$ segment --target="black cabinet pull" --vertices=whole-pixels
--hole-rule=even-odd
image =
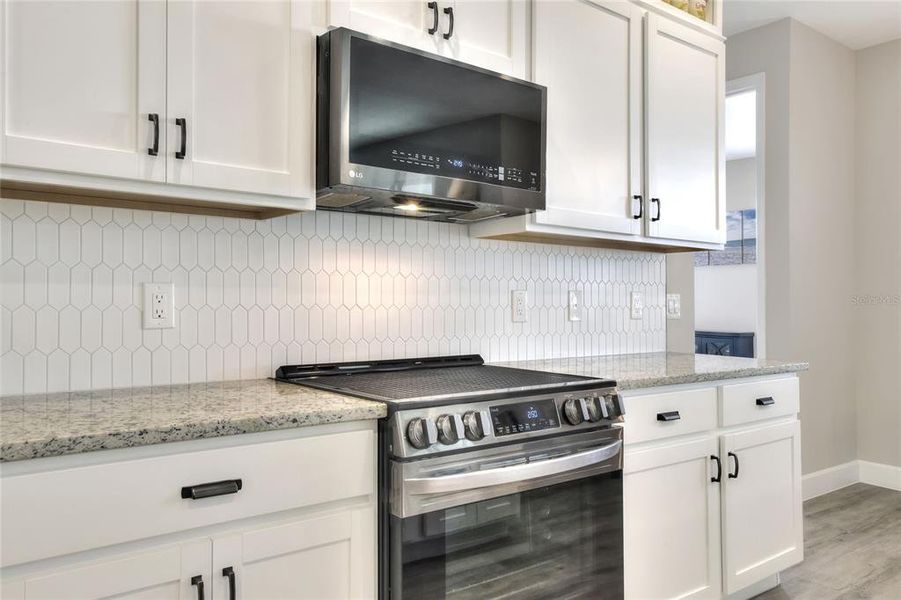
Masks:
[[[193,500],[236,493],[242,489],[242,479],[233,479],[182,487],[180,496],[184,499],[193,499]]]
[[[740,465],[738,456],[734,453],[728,451],[728,456],[735,460],[734,461],[735,465],[735,469],[734,473],[729,473],[727,478],[737,479],[739,475],[739,471]]]
[[[756,406],[770,406],[775,404],[774,398],[770,397],[765,397],[761,398],[756,398]]]
[[[156,113],[149,113],[148,116],[148,120],[153,123],[154,128],[154,132],[153,143],[152,147],[147,150],[149,155],[154,156],[158,156],[159,144],[159,115]]]
[[[681,414],[677,411],[671,411],[665,412],[657,413],[657,421],[668,422],[676,421],[681,419]]]
[[[651,198],[651,203],[656,203],[657,209],[656,216],[650,218],[653,223],[654,222],[659,221],[661,217],[661,204],[659,198]]]
[[[236,578],[234,570],[232,566],[223,568],[222,572],[222,576],[228,578],[229,590],[229,600],[236,600]]]
[[[184,159],[186,155],[187,136],[186,118],[175,118],[176,125],[180,127],[180,133],[181,139],[180,146],[180,150],[175,152],[175,159]]]
[[[720,458],[716,455],[710,455],[710,459],[716,462],[716,469],[717,467],[716,476],[710,478],[711,482],[717,483],[721,482],[722,466]]]
[[[447,33],[443,34],[444,39],[449,40],[453,36],[454,30],[454,12],[452,7],[447,7],[443,9],[444,14],[449,15],[449,27]]]
[[[433,35],[438,30],[439,24],[439,14],[438,5],[437,1],[427,2],[427,7],[433,11],[433,23],[432,27],[427,30],[430,35]]]
[[[202,575],[196,575],[191,578],[191,585],[197,587],[197,600],[204,600],[204,585]]]
[[[643,218],[643,206],[642,195],[638,194],[632,196],[633,201],[638,199],[639,205],[639,210],[637,215],[633,214],[633,219],[637,220]]]

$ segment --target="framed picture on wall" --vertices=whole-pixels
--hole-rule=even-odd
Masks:
[[[695,266],[715,266],[749,264],[756,264],[757,232],[756,209],[748,209],[728,212],[726,216],[727,234],[727,240],[723,250],[695,252]]]

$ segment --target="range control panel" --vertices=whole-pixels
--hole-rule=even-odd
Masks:
[[[600,389],[551,395],[539,395],[515,399],[404,410],[394,413],[390,420],[392,455],[401,458],[411,458],[474,447],[549,435],[565,431],[606,427],[623,420],[624,408],[621,395],[613,388]]]

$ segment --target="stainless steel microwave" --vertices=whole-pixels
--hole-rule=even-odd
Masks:
[[[546,87],[527,82],[342,28],[327,32],[318,38],[317,101],[317,208],[465,223],[531,212],[545,208]]]

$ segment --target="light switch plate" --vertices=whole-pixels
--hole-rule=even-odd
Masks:
[[[582,292],[579,290],[570,290],[568,293],[568,318],[569,322],[582,321]]]
[[[528,298],[526,290],[514,290],[511,295],[512,317],[513,322],[527,322],[528,306]]]
[[[174,328],[174,283],[144,283],[143,324],[144,329],[151,329]]]
[[[630,311],[631,319],[639,320],[643,318],[643,311],[644,305],[642,292],[634,291],[630,293]]]
[[[668,319],[681,319],[681,294],[666,294],[666,313]]]

